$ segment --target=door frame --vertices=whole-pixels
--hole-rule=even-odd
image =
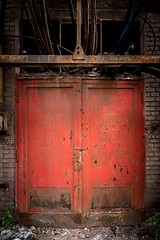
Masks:
[[[135,170],[137,173],[137,178],[142,181],[140,187],[137,180],[135,184],[135,188],[138,192],[134,199],[134,210],[142,210],[144,205],[145,174],[145,163],[144,140],[144,131],[143,98],[143,91],[144,85],[142,79],[134,80],[129,80],[121,79],[117,80],[95,79],[94,80],[88,79],[83,79],[79,77],[71,77],[67,78],[55,77],[48,77],[48,80],[44,77],[22,76],[18,75],[16,83],[16,173],[15,190],[16,206],[18,215],[22,223],[28,221],[33,222],[39,222],[39,217],[46,218],[47,215],[50,220],[51,215],[47,213],[28,213],[28,209],[25,207],[20,207],[19,201],[24,202],[24,205],[27,206],[26,199],[22,195],[27,193],[22,191],[27,184],[27,182],[23,182],[19,176],[19,172],[24,167],[20,165],[22,157],[19,153],[20,148],[23,148],[22,153],[26,147],[26,142],[22,143],[18,136],[19,136],[20,132],[18,120],[18,115],[21,116],[19,120],[25,121],[25,116],[21,115],[22,105],[18,106],[19,102],[19,98],[23,95],[26,87],[28,83],[33,85],[42,84],[45,80],[47,88],[51,82],[58,86],[73,86],[76,82],[77,86],[77,94],[80,94],[83,89],[83,85],[89,84],[89,87],[102,85],[106,87],[128,87],[128,83],[135,92],[135,110],[141,112],[140,116],[135,116],[135,121],[138,122],[138,132],[141,139],[140,143],[135,150],[136,151],[139,152],[139,158],[142,159],[142,163],[141,172],[137,169],[137,165],[135,163]],[[60,213],[52,212],[54,215],[54,219],[57,219],[57,223],[53,222],[52,223],[49,221],[50,225],[57,226],[62,226],[63,219],[64,215],[69,220],[66,220],[66,226],[70,225],[78,224],[83,222],[83,218],[86,214],[86,208],[82,212],[83,206],[82,195],[85,193],[83,188],[79,187],[75,192],[74,204],[76,211],[69,213]],[[86,143],[81,139],[81,134],[75,139],[74,146],[79,147],[86,148]],[[79,173],[75,172],[74,174],[74,178],[77,179],[77,185],[82,186],[83,182],[83,172]],[[78,106],[80,111],[81,117],[83,116],[82,102],[82,98]],[[81,121],[77,122],[78,130],[85,131],[81,125],[82,118]],[[21,129],[22,133],[25,134],[24,130]],[[138,198],[139,194],[141,194],[141,198]],[[136,135],[133,139],[137,140]],[[139,150],[141,147],[142,151],[140,153]],[[137,100],[140,104],[136,104]],[[88,152],[86,150],[85,154]],[[24,175],[26,174],[22,171]],[[72,150],[75,151],[76,149]],[[25,159],[22,160],[26,161]]]

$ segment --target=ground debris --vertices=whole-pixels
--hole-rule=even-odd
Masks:
[[[97,227],[93,228],[73,229],[69,229],[61,228],[57,229],[51,228],[41,228],[41,229],[38,234],[37,232],[38,239],[45,240],[51,240],[49,239],[58,240],[62,240],[60,239],[69,240],[79,240],[83,239],[94,240],[144,240],[152,240],[154,239],[144,226],[136,226],[124,227],[114,226],[112,227]]]
[[[10,229],[0,228],[0,240],[34,240],[39,239],[36,236],[36,235],[31,228],[27,228],[23,226],[15,225],[13,226],[11,226]]]
[[[25,226],[16,225],[11,227],[9,228],[11,229],[0,228],[0,240],[51,240],[49,239],[56,240],[79,240],[83,239],[92,240],[141,240],[152,240],[155,238],[153,238],[145,225],[129,226],[125,227],[119,226],[105,227],[82,228],[77,229],[55,228],[45,228],[32,226],[29,228],[23,227]]]

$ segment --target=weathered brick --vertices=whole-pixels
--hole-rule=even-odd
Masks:
[[[159,139],[160,131],[156,131],[151,134],[146,136],[146,167],[147,165],[146,172],[146,195],[145,199],[146,203],[146,207],[155,207],[157,206],[160,199],[157,193],[160,188],[160,175],[159,177],[160,171],[160,163],[159,159],[160,155],[160,148]],[[160,89],[159,85],[160,83],[160,79],[158,78],[152,78],[147,76],[146,81],[147,85],[145,89],[146,89],[147,94],[145,96],[145,103],[146,115],[145,122],[146,126],[149,126],[155,122],[159,119],[160,119],[159,114],[160,116],[160,94]],[[150,23],[151,23],[153,28],[156,35],[156,39],[157,43],[155,50],[156,50],[156,54],[159,54],[159,50],[160,50],[158,46],[160,42],[159,35],[159,31],[160,27],[159,26],[160,22],[159,19],[160,19],[156,14],[154,17],[154,14],[147,15],[150,19]],[[152,48],[154,41],[151,29],[147,26],[145,26],[145,38],[148,42],[144,45],[145,47],[144,51],[148,54]],[[149,111],[150,107],[155,107],[155,110],[150,110]],[[150,38],[150,42],[149,44],[149,40]],[[149,106],[149,102],[151,103]],[[147,190],[150,189],[150,191]],[[150,88],[149,86],[150,83]]]

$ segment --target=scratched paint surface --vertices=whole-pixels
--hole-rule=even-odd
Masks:
[[[110,188],[113,188],[112,195],[115,187],[119,187],[120,189],[116,191],[120,193],[117,195],[115,190],[115,198],[108,206],[108,207],[112,207],[117,206],[116,202],[121,202],[122,207],[125,199],[129,197],[124,188],[125,187],[130,189],[131,187],[133,175],[133,143],[132,139],[133,131],[133,90],[123,90],[119,89],[115,90],[109,89],[97,89],[95,90],[90,90],[89,95],[89,107],[90,149],[90,153],[92,173],[92,187],[94,192],[95,192],[94,188],[101,188],[101,192],[105,195],[99,199],[100,196],[97,191],[97,197],[100,201],[106,196],[106,204],[104,204],[107,208],[107,204],[109,196],[111,199],[111,192]],[[123,207],[129,207],[129,204],[125,204],[127,205]],[[123,188],[123,192],[119,190]],[[118,200],[119,197],[121,201]],[[108,190],[109,194],[107,195]]]

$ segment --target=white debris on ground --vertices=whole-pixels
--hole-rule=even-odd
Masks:
[[[51,240],[49,239],[56,240],[78,240],[82,239],[95,240],[146,240],[153,240],[154,238],[150,236],[150,235],[147,229],[144,225],[137,226],[123,227],[116,226],[110,227],[100,227],[90,228],[76,229],[54,228],[44,228],[31,226],[30,228],[27,228],[23,226],[16,225],[9,228],[11,229],[0,228],[0,240]]]
[[[12,226],[10,229],[0,228],[0,240],[32,240],[37,239],[36,235],[31,228],[27,228],[22,226],[16,225],[17,226]]]

